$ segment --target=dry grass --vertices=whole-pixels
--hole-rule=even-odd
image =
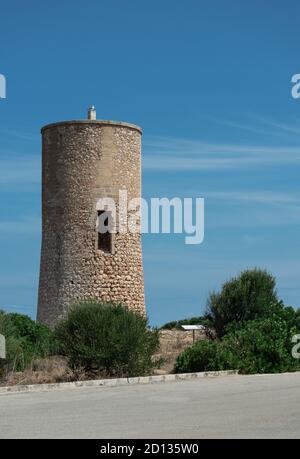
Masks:
[[[159,334],[160,338],[160,352],[154,356],[157,359],[163,359],[164,363],[159,367],[161,368],[155,370],[155,374],[165,374],[172,373],[176,359],[180,353],[193,344],[193,335],[192,331],[186,331],[175,329],[170,330],[160,330]],[[206,339],[206,335],[200,330],[195,332],[195,340]]]
[[[78,375],[75,375],[72,370],[68,366],[66,360],[62,357],[51,357],[44,359],[37,359],[32,362],[31,366],[22,372],[11,372],[2,380],[0,385],[21,385],[49,383],[64,382],[78,379]]]

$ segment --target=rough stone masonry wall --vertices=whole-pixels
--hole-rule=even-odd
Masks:
[[[102,301],[120,302],[132,309],[144,314],[145,310],[141,239],[141,234],[113,234],[114,253],[106,253],[97,249],[97,239],[96,224],[97,215],[96,204],[99,198],[114,197],[118,203],[119,189],[127,189],[128,199],[140,197],[141,189],[141,133],[139,129],[123,123],[93,121],[59,123],[47,126],[42,130],[43,138],[43,189],[42,194],[43,208],[42,213],[43,223],[40,280],[38,306],[38,320],[53,326],[65,314],[68,307],[77,300],[90,299],[98,299]]]

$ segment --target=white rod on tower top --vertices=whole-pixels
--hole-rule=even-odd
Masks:
[[[91,120],[96,120],[96,110],[94,106],[91,106],[88,110],[88,119]]]

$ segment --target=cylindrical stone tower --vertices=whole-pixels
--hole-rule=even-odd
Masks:
[[[123,193],[127,192],[127,200],[141,197],[141,128],[128,123],[96,120],[95,110],[93,106],[89,111],[89,120],[59,122],[42,127],[43,150],[42,173],[42,242],[38,310],[38,320],[52,326],[64,315],[69,306],[78,301],[88,299],[95,299],[105,302],[118,302],[145,315],[143,268],[140,231],[134,233],[119,231],[119,190]],[[115,233],[100,234],[96,228],[102,213],[108,209],[100,203],[102,198],[111,198],[116,202]]]

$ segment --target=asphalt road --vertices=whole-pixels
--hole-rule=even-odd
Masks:
[[[117,387],[82,388],[35,393],[25,393],[0,395],[0,438],[182,438],[300,438],[300,373],[293,374],[241,376],[236,375],[177,382]]]

